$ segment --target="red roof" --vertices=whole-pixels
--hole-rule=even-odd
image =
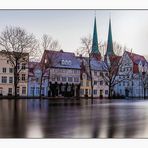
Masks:
[[[139,73],[139,70],[138,65],[141,60],[142,64],[143,66],[146,62],[147,64],[147,62],[144,56],[130,52],[126,51],[126,52],[132,61],[133,63],[133,73]]]
[[[146,61],[147,64],[147,62],[144,56],[137,54],[126,51],[133,62],[133,63],[138,64],[139,64],[140,60],[142,63],[143,65]]]

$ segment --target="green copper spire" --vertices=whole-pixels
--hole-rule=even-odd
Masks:
[[[96,22],[96,18],[95,16],[94,26],[93,39],[92,47],[92,51],[90,52],[95,53],[99,53],[98,43],[97,30]]]
[[[113,44],[112,37],[111,24],[111,18],[109,21],[109,26],[108,37],[107,48],[106,55],[115,55],[113,49]]]

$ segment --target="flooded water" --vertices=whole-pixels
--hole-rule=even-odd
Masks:
[[[126,100],[106,101],[100,101],[92,105],[84,102],[83,105],[66,105],[56,106],[50,105],[49,100],[16,100],[18,101],[10,100],[0,100],[0,137],[3,138],[148,138],[148,101],[137,101]]]

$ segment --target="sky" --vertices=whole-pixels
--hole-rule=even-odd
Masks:
[[[0,10],[0,32],[7,26],[11,25],[12,26],[18,26],[23,27],[26,31],[35,35],[37,39],[41,38],[43,34],[48,34],[60,42],[61,48],[65,51],[75,52],[81,45],[80,39],[89,35],[93,36],[93,28],[94,22],[95,10]],[[135,53],[144,55],[148,56],[148,10],[96,10],[97,27],[98,35],[98,40],[102,42],[107,41],[109,18],[111,15],[113,41],[117,41],[120,45],[125,46],[130,49]]]

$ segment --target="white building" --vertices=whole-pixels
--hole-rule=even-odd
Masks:
[[[43,84],[42,82],[43,87],[42,89],[44,96],[49,96],[53,97],[58,96],[70,97],[75,96],[79,96],[80,86],[80,64],[76,57],[75,58],[75,54],[70,52],[57,51],[45,50],[42,57],[41,62],[44,65],[46,65],[46,75],[45,73]],[[38,74],[36,73],[40,73],[41,75],[41,71],[38,69],[39,70],[35,70],[33,76],[32,73],[29,74],[29,85],[28,89],[29,94],[27,94],[32,96],[33,89],[35,89],[34,92],[34,96],[38,96],[39,92],[39,87],[40,83],[38,82],[37,81]],[[32,78],[32,76],[35,81],[30,81]]]
[[[105,62],[101,61],[97,60],[99,59],[93,58],[92,57],[91,62],[92,79],[93,81],[93,96],[97,98],[107,98],[108,96],[108,86],[105,82],[102,76],[102,72],[104,75],[106,72],[104,68],[103,67],[105,66]],[[81,62],[81,84],[80,88],[81,92],[81,96],[84,97],[86,96],[91,97],[91,81],[89,71],[88,58],[86,57],[80,57],[78,58]]]
[[[121,79],[121,83],[117,84],[114,89],[115,89],[116,94],[121,95],[127,97],[144,97],[144,93],[148,98],[148,90],[147,86],[148,80],[147,78],[148,74],[148,64],[144,56],[139,55],[131,52],[125,51],[122,57],[122,65],[119,70],[119,75],[117,79],[120,81]]]
[[[14,66],[13,68],[9,60],[5,54],[1,51],[0,54],[0,64],[1,62],[0,67],[0,96],[3,96],[14,95]],[[27,89],[28,73],[28,68],[29,54],[26,53],[23,55],[27,55],[22,58],[26,58],[21,60],[20,59],[18,66],[18,71],[20,71],[18,75],[19,82],[18,83],[17,94],[21,96],[27,96]]]

